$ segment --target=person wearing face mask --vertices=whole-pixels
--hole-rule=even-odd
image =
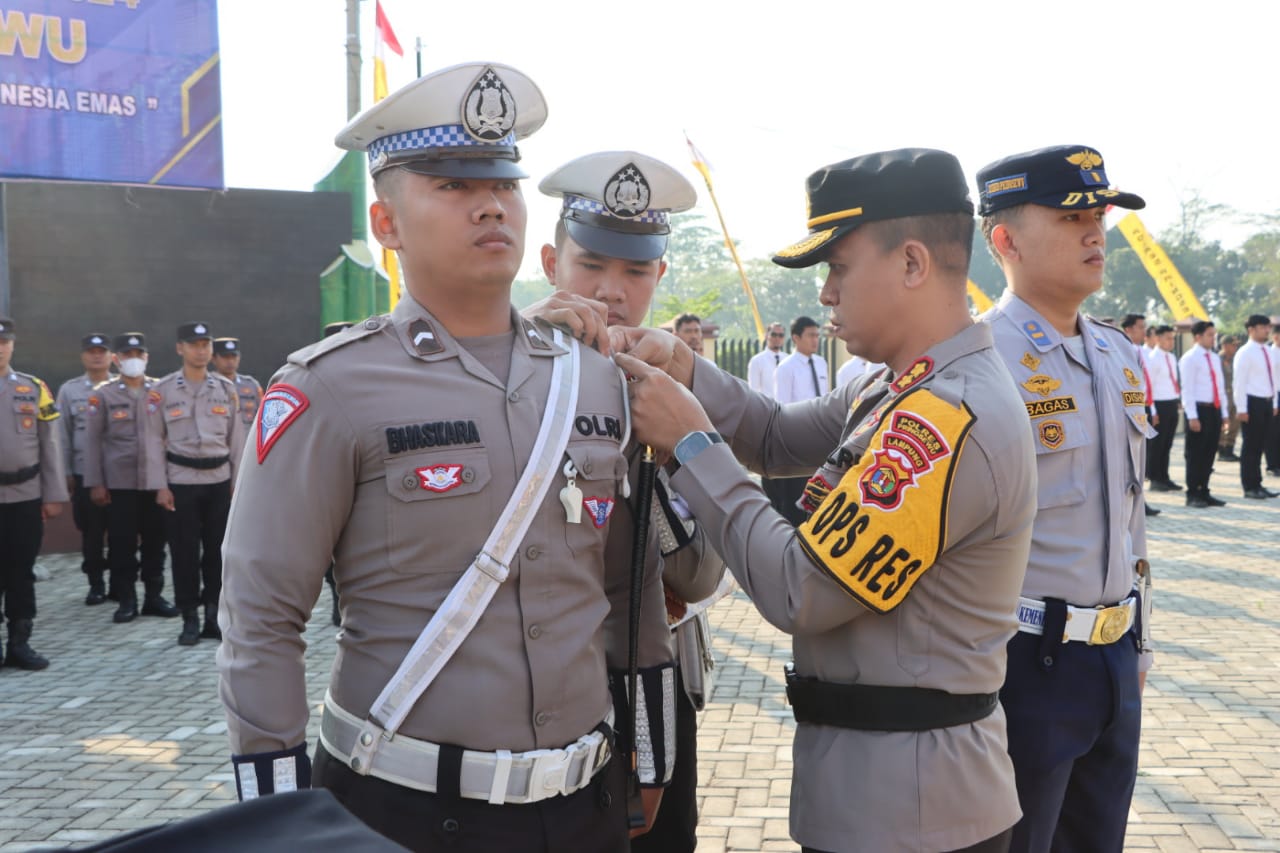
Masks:
[[[157,381],[145,375],[148,357],[144,334],[128,331],[113,340],[114,360],[121,376],[98,385],[87,399],[84,485],[94,505],[106,512],[112,586],[119,604],[112,620],[117,623],[131,622],[139,613],[135,586],[140,571],[145,591],[141,614],[169,618],[177,616],[179,611],[163,597],[164,573],[165,520],[154,490],[146,487],[146,458],[143,452],[149,415],[159,409],[160,393],[152,388]]]
[[[60,419],[63,456],[68,490],[71,494],[73,521],[81,535],[82,555],[82,570],[88,579],[89,589],[85,599],[85,605],[97,605],[117,596],[112,582],[109,595],[104,577],[109,560],[105,552],[107,527],[106,511],[91,501],[88,488],[83,483],[88,399],[97,385],[115,378],[111,373],[112,357],[106,334],[94,332],[82,337],[81,362],[86,372],[60,385],[56,397],[57,408],[64,416]]]

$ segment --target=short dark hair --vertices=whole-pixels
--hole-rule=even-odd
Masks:
[[[1122,329],[1129,329],[1136,325],[1138,321],[1145,321],[1145,314],[1129,313],[1122,318],[1120,325]]]
[[[688,323],[698,323],[701,327],[701,319],[697,315],[690,313],[685,313],[676,317],[673,323],[673,329],[679,331],[682,327]]]
[[[793,337],[802,335],[809,327],[819,327],[819,324],[813,319],[807,316],[802,315],[794,320],[790,329],[790,333]]]
[[[981,229],[989,252],[998,263],[1002,260],[999,254],[995,249],[992,238],[992,232],[997,225],[1016,222],[1021,216],[1026,205],[1019,205],[1011,207],[1004,208],[987,215],[981,217]]]
[[[1270,317],[1266,315],[1258,314],[1252,314],[1247,319],[1245,323],[1245,328],[1247,329],[1262,325],[1272,325]]]
[[[870,223],[865,226],[882,251],[889,252],[908,240],[917,240],[925,245],[936,259],[943,270],[955,274],[967,273],[971,259],[975,226],[974,218],[969,214],[961,212],[950,212],[898,218]]]
[[[398,168],[389,168],[381,171],[373,177],[373,183],[375,194],[379,200],[387,200],[398,192],[405,170]]]
[[[1191,327],[1191,333],[1195,336],[1199,336],[1203,334],[1209,329],[1215,327],[1213,321],[1203,320],[1197,320]]]
[[[1168,333],[1171,333],[1175,331],[1173,327],[1167,324],[1162,324],[1154,327],[1154,334],[1158,336]]]

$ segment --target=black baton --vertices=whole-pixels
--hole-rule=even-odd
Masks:
[[[625,757],[628,768],[627,807],[630,828],[642,828],[646,823],[639,779],[636,743],[637,733],[638,648],[641,610],[651,506],[657,467],[655,453],[652,447],[646,445],[641,459],[635,497],[637,510],[634,515],[634,530],[631,567],[631,586],[629,608],[628,692],[630,700],[630,736]]]

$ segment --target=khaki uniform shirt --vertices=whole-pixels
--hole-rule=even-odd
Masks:
[[[61,442],[64,455],[64,469],[68,475],[81,475],[85,474],[86,448],[86,431],[88,416],[88,401],[95,385],[86,373],[64,383],[58,390],[56,400],[61,417],[59,421],[62,433]],[[107,381],[114,379],[115,375],[108,375]]]
[[[1035,471],[1032,437],[1008,372],[993,350],[989,327],[974,325],[938,345],[896,379],[886,371],[865,375],[821,398],[781,406],[700,360],[695,367],[693,390],[730,446],[712,446],[671,477],[730,570],[767,620],[793,636],[796,673],[838,683],[933,688],[959,694],[995,693],[1005,681],[1006,645],[1016,629],[1015,610],[1025,568],[1034,511]],[[1020,815],[1002,708],[974,723],[922,732],[876,732],[799,723],[794,744],[791,833],[800,844],[821,849],[876,852],[957,850],[988,838],[1013,825]],[[799,529],[792,529],[739,467],[734,457],[766,476],[812,473],[805,500],[817,509]]]
[[[1023,595],[1033,599],[1058,598],[1078,607],[1110,606],[1130,596],[1136,581],[1135,560],[1146,555],[1144,502],[1142,484],[1145,474],[1145,439],[1155,434],[1146,421],[1144,379],[1131,343],[1118,329],[1081,316],[1076,321],[1081,333],[1073,342],[1083,355],[1077,355],[1052,326],[1024,301],[1008,291],[982,319],[992,328],[998,353],[1013,375],[1033,430],[1039,479],[1037,509]],[[1144,670],[1151,664],[1150,653],[1139,659]]]
[[[144,489],[147,482],[147,455],[144,451],[148,427],[162,404],[161,393],[155,389],[156,379],[145,377],[143,384],[136,392],[119,379],[109,380],[98,386],[88,400],[86,439],[85,487],[105,486],[109,489],[132,490]]]
[[[0,503],[15,503],[34,500],[50,503],[66,502],[69,498],[65,480],[64,458],[56,423],[59,413],[54,399],[45,383],[31,375],[11,370],[6,376],[0,376],[0,472],[13,473],[37,464],[41,466],[38,475],[20,484],[0,485]]]
[[[332,557],[343,606],[343,626],[328,688],[339,706],[362,718],[437,609],[483,546],[530,458],[547,400],[556,347],[548,330],[513,317],[514,339],[508,378],[501,382],[412,298],[403,298],[389,317],[374,318],[293,354],[268,386],[255,437],[236,486],[224,547],[220,688],[234,754],[287,750],[303,742],[308,718],[302,636]],[[625,587],[630,562],[605,561],[606,540],[627,468],[621,441],[626,432],[622,377],[613,362],[583,348],[577,415],[554,479],[510,565],[510,575],[464,642],[406,718],[399,732],[410,737],[486,751],[563,747],[601,723],[611,707],[606,670],[606,621],[611,615],[611,592]],[[585,506],[580,523],[569,524],[559,497],[571,459]],[[671,662],[669,646],[645,641],[641,667]],[[643,633],[668,634],[662,609],[649,607]]]
[[[257,380],[251,376],[237,373],[234,380],[242,420],[246,428],[251,424],[257,412],[262,398],[263,390]]]
[[[181,368],[157,381],[153,387],[160,395],[160,403],[152,412],[148,406],[145,442],[147,481],[144,490],[157,490],[173,484],[189,485],[212,484],[235,479],[245,439],[245,427],[239,412],[239,403],[234,384],[210,370],[203,383],[194,386],[186,380]],[[198,469],[167,461],[166,452],[197,459],[229,456],[228,462],[211,469]]]

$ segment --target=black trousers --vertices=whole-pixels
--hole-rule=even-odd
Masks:
[[[1267,470],[1280,470],[1280,418],[1272,417],[1265,441],[1265,466]]]
[[[360,776],[318,744],[313,769],[313,786],[327,788],[349,811],[379,833],[414,851],[445,851],[459,853],[627,853],[628,837],[624,771],[619,761],[613,759],[588,787],[568,796],[555,797],[533,804],[492,805],[484,801],[444,796],[403,787],[372,776]]]
[[[696,795],[697,791],[697,712],[684,690],[679,669],[676,670],[676,722],[677,756],[670,785],[665,789],[657,816],[651,831],[631,840],[631,853],[693,853],[697,844],[696,828],[698,820]]]
[[[33,567],[39,552],[43,531],[42,500],[34,500],[0,504],[0,596],[3,600],[4,616],[11,620],[34,620],[36,613],[35,582]]]
[[[1147,441],[1147,477],[1153,483],[1170,481],[1169,467],[1171,448],[1175,438],[1178,424],[1178,399],[1158,400],[1154,403],[1159,422],[1155,427],[1157,435]]]
[[[220,596],[222,567],[221,550],[230,506],[231,484],[228,480],[219,483],[194,485],[169,485],[174,497],[174,512],[168,513],[167,526],[176,606],[183,611],[196,609],[200,604],[216,606]]]
[[[798,526],[805,521],[806,515],[797,505],[797,501],[802,497],[808,479],[804,477],[785,477],[783,478],[761,478],[762,488],[774,508],[794,526]]]
[[[102,584],[105,571],[110,567],[105,553],[108,543],[108,508],[94,504],[89,496],[90,490],[84,486],[83,475],[75,474],[74,479],[74,486],[71,499],[73,519],[76,527],[81,533],[82,545],[82,570],[88,577],[91,583]]]
[[[1184,448],[1187,495],[1208,493],[1209,478],[1212,472],[1217,450],[1222,422],[1220,410],[1211,403],[1198,403],[1196,413],[1186,413],[1188,421],[1197,415],[1201,429],[1197,432],[1187,427],[1184,434]]]
[[[1246,490],[1262,487],[1262,458],[1273,418],[1273,401],[1265,397],[1247,396],[1248,422],[1241,425],[1243,435],[1240,468],[1242,486]]]
[[[951,851],[951,853],[1005,853],[1009,850],[1013,829],[1011,828],[996,836],[957,851]],[[803,853],[825,853],[814,848],[802,847]]]
[[[146,597],[161,595],[164,588],[165,511],[156,504],[156,491],[117,489],[111,489],[111,502],[108,506],[108,536],[112,587],[121,601],[136,601],[136,585],[140,568]]]

